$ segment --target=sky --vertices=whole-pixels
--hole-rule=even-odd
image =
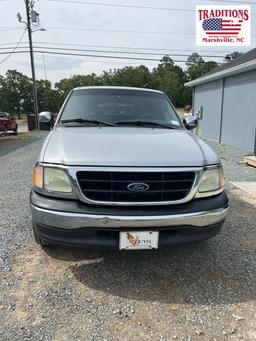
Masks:
[[[233,47],[196,47],[195,42],[195,5],[240,4],[238,0],[233,2],[229,0],[216,2],[212,0],[205,1],[185,0],[128,0],[124,1],[119,0],[36,0],[34,9],[40,14],[41,27],[46,28],[45,32],[39,31],[33,32],[34,50],[45,51],[46,47],[59,48],[66,48],[103,51],[105,52],[75,51],[69,52],[76,53],[112,56],[124,56],[159,59],[165,54],[182,54],[186,56],[171,56],[179,66],[184,67],[187,55],[193,52],[197,52],[206,55],[219,55],[221,58],[204,58],[208,60],[214,60],[222,62],[222,56],[233,51]],[[146,65],[151,69],[158,64],[158,61],[145,61],[129,60],[95,57],[54,55],[40,52],[35,54],[36,78],[41,79],[48,79],[53,83],[75,74],[87,74],[92,72],[99,74],[104,70],[123,67],[127,65]],[[18,22],[16,15],[19,11],[25,20],[25,7],[24,0],[0,0],[0,51],[4,53],[6,47],[12,49],[20,39],[24,29],[24,24]],[[25,54],[13,54],[6,61],[2,62],[6,55],[0,55],[0,74],[3,75],[9,69],[15,69],[31,76],[29,53]],[[109,4],[167,8],[175,9],[169,10],[111,6]],[[251,47],[245,47],[235,48],[236,51],[244,52],[256,46],[256,36],[253,36]],[[27,46],[28,38],[26,32],[19,46]],[[256,14],[252,18],[252,31],[254,31]],[[130,52],[125,54],[118,54],[106,51]],[[256,13],[256,5],[252,5],[252,13]],[[149,54],[133,55],[134,52],[145,53]],[[43,56],[45,63],[44,69]]]

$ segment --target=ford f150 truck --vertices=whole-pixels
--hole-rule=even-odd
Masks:
[[[160,91],[136,88],[116,87],[80,87],[71,91],[61,109],[53,129],[46,138],[34,169],[32,189],[30,199],[35,240],[43,246],[54,245],[89,247],[110,247],[128,250],[153,249],[169,245],[206,239],[214,236],[220,231],[228,210],[229,202],[224,190],[224,179],[223,170],[219,159],[212,149],[202,140],[190,131],[196,127],[198,118],[191,116],[181,122],[170,100]]]

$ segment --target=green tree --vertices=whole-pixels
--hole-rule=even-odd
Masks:
[[[19,118],[21,114],[29,114],[34,112],[33,100],[32,85],[32,81],[30,78],[16,70],[8,70],[5,76],[0,76],[0,110],[8,112],[15,115]],[[53,89],[50,82],[46,80],[39,80],[35,83],[37,83],[38,106],[39,112],[41,111],[48,110],[54,112],[58,112],[61,104],[61,101],[59,93],[56,89]]]
[[[186,64],[187,67],[186,72],[186,81],[191,81],[199,77],[217,67],[218,65],[219,64],[214,61],[210,61],[206,62],[205,61],[198,53],[192,53],[188,58]]]
[[[0,110],[8,112],[15,115],[20,119],[20,114],[24,112],[24,108],[28,106],[28,101],[30,101],[32,89],[32,85],[30,79],[26,76],[16,70],[7,70],[5,77],[0,77]]]
[[[192,89],[189,87],[185,87],[182,95],[183,104],[184,108],[186,105],[192,105]]]
[[[110,69],[109,71],[103,71],[100,77],[101,84],[104,86],[113,86],[114,84],[114,76],[115,70]]]
[[[154,68],[152,72],[154,88],[162,91],[166,93],[169,98],[170,98],[174,105],[179,106],[183,105],[183,100],[182,96],[184,89],[184,73],[182,69],[178,66],[174,64],[173,60],[168,56],[164,56],[159,65],[155,68]]]
[[[55,84],[55,88],[58,92],[60,97],[60,100],[63,102],[68,94],[73,88],[83,86],[94,86],[101,85],[101,82],[100,77],[93,73],[92,74],[86,75],[73,75],[72,77],[63,79],[56,83]]]
[[[50,111],[55,113],[59,111],[61,104],[61,99],[59,93],[56,89],[52,89],[51,82],[47,80],[40,80],[38,81],[37,82],[37,88],[38,102],[38,106],[39,112],[44,111]]]
[[[123,86],[137,87],[148,88],[152,88],[153,83],[151,74],[149,70],[146,66],[142,65],[136,67],[128,66],[121,69],[116,69],[111,72],[108,79],[112,82],[111,83],[110,85]],[[105,72],[105,76],[106,78],[106,74]]]

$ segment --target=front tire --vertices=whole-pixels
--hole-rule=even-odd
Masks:
[[[36,242],[38,244],[42,247],[44,248],[50,245],[42,239],[39,234],[35,225],[33,225],[33,235]]]

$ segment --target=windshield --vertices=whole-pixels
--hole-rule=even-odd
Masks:
[[[83,90],[75,90],[71,95],[66,104],[61,116],[61,121],[66,120],[77,120],[75,119],[98,121],[114,124],[124,122],[123,126],[127,123],[128,126],[130,121],[143,121],[169,124],[178,128],[181,127],[180,122],[174,109],[167,99],[164,94],[160,93],[140,90],[114,89],[85,89]]]

